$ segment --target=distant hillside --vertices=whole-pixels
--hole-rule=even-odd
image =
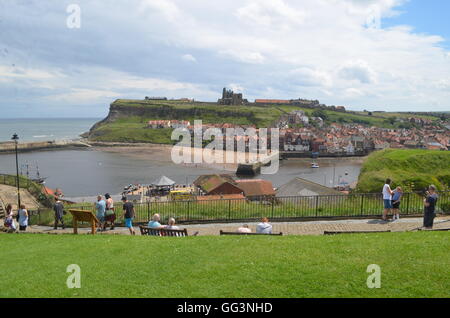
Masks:
[[[357,187],[357,192],[373,193],[377,193],[381,191],[386,178],[392,178],[394,186],[401,186],[407,190],[421,191],[430,184],[434,184],[441,190],[450,188],[450,152],[422,150],[397,150],[389,149],[387,150],[372,153],[366,160],[360,174]]]
[[[325,109],[304,108],[293,105],[257,105],[253,104],[244,106],[225,106],[214,103],[170,101],[134,100],[127,100],[119,99],[111,104],[108,116],[103,120],[93,126],[88,134],[88,138],[93,141],[140,142],[171,144],[171,129],[145,129],[148,120],[167,120],[172,119],[193,121],[200,118],[205,123],[227,123],[247,125],[254,125],[259,128],[273,126],[284,113],[296,110],[303,110],[309,116],[315,116],[319,111],[327,124],[334,122],[345,123],[356,123],[373,126],[389,128],[397,128],[397,123],[390,122],[388,118],[390,113],[385,113],[381,116],[372,116],[362,113],[336,111]]]

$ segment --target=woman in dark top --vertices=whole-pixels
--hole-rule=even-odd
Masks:
[[[427,229],[432,229],[433,227],[434,220],[435,216],[435,209],[438,198],[438,196],[436,193],[436,188],[433,184],[429,186],[429,191],[426,192],[427,196],[424,200],[424,207],[425,205],[424,214],[424,228]]]

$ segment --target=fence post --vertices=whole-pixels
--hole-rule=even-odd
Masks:
[[[190,221],[190,201],[187,201],[187,221]]]
[[[275,201],[273,197],[272,199],[271,202],[272,200],[271,211],[271,219],[273,219],[274,215],[274,203]]]
[[[147,213],[148,219],[146,220],[150,221],[151,217],[150,219],[151,212],[150,214],[151,208],[151,203],[149,200],[147,203]]]
[[[318,203],[319,199],[319,196],[316,196],[315,212],[316,218],[318,215],[318,205],[319,201]]]
[[[407,202],[406,213],[408,216],[409,212],[410,198],[410,193],[407,193]]]
[[[364,212],[364,194],[361,194],[361,216],[365,215],[363,214]]]
[[[231,199],[229,199],[228,202],[228,220],[232,219],[231,218]]]

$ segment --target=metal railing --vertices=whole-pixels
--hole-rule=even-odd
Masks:
[[[161,215],[162,222],[166,223],[170,217],[174,217],[178,223],[199,223],[255,221],[267,216],[271,221],[282,221],[312,219],[343,218],[354,218],[377,217],[381,216],[383,209],[382,194],[351,194],[346,195],[304,196],[267,198],[252,201],[244,199],[233,199],[198,201],[181,201],[134,203],[135,211],[135,223],[145,223],[149,221],[153,214],[157,213]],[[420,193],[404,193],[400,207],[402,216],[422,215],[424,207],[423,201],[424,196]],[[438,192],[439,198],[436,209],[436,213],[450,213],[450,191]],[[121,204],[116,201],[116,222],[119,224],[123,222],[123,213]],[[74,205],[66,208],[71,208],[89,210],[94,210],[93,205]],[[50,215],[54,212],[49,211]]]

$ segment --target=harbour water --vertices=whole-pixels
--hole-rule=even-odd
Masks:
[[[219,173],[230,173],[230,171],[201,167],[188,167],[181,165],[177,165],[170,161],[163,161],[150,157],[146,159],[133,157],[125,154],[107,152],[93,149],[85,150],[65,150],[22,153],[19,157],[19,165],[28,164],[32,166],[38,165],[41,176],[48,177],[46,185],[51,188],[61,188],[67,197],[91,196],[108,192],[113,194],[121,192],[124,186],[131,184],[148,184],[164,174],[180,184],[190,183],[202,174]],[[311,169],[311,159],[287,160],[280,162],[280,168],[277,174],[271,175],[260,175],[256,177],[272,181],[274,186],[278,187],[298,176],[323,185],[332,186],[343,180],[349,183],[356,181],[360,171],[361,159],[341,158],[338,159],[322,159],[314,160],[320,164],[320,169]],[[15,174],[15,162],[14,155],[0,155],[0,173]]]

